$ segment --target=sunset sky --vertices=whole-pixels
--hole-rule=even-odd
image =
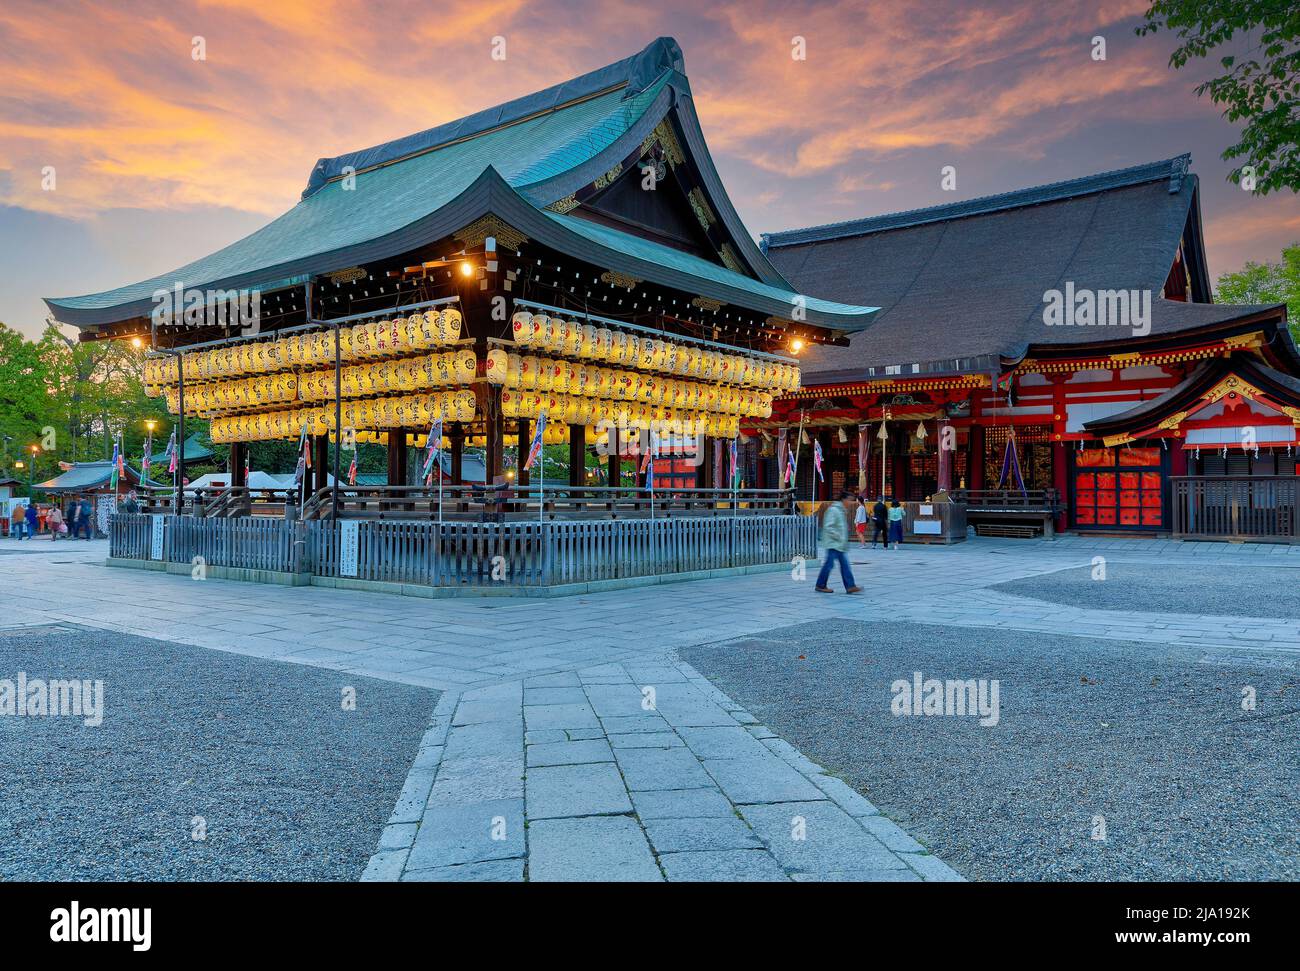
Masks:
[[[446,0],[440,3],[253,0],[81,3],[58,0],[5,0],[0,15],[0,320],[34,336],[46,314],[39,298],[99,291],[167,271],[245,235],[294,205],[317,158],[357,149],[447,121],[595,68],[634,52],[660,34],[679,40],[706,136],[733,200],[753,234],[943,203],[1191,152],[1200,178],[1211,274],[1238,268],[1246,259],[1276,260],[1283,245],[1300,238],[1300,204],[1291,192],[1257,198],[1226,182],[1220,153],[1236,136],[1214,105],[1192,91],[1216,64],[1196,61],[1177,73],[1167,66],[1170,36],[1135,37],[1143,0],[879,3],[742,0],[577,3],[570,0]],[[940,190],[940,168],[957,166],[957,193]],[[807,61],[790,58],[793,36],[806,37]],[[1106,38],[1107,60],[1093,61],[1091,38]],[[493,36],[506,38],[506,60],[491,59]],[[205,39],[206,61],[190,56],[195,36]],[[44,167],[55,168],[55,190],[41,188]]]

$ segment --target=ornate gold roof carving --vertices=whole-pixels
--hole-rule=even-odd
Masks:
[[[504,249],[515,249],[529,238],[493,214],[488,214],[476,220],[454,234],[455,238],[468,249],[483,244],[488,237],[493,237]]]
[[[546,209],[562,214],[566,214],[579,206],[579,202],[573,193],[548,205]]]
[[[632,276],[618,271],[610,270],[606,270],[600,276],[601,281],[614,286],[629,290],[636,286],[642,281],[638,278]]]

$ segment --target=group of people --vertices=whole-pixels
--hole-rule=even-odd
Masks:
[[[95,524],[93,504],[88,497],[68,501],[66,511],[57,504],[42,507],[30,501],[15,505],[11,512],[9,522],[9,534],[10,538],[29,539],[48,533],[52,542],[64,537],[74,539],[83,534],[86,540],[91,540],[95,534]]]
[[[855,581],[846,555],[850,544],[849,517],[852,513],[855,533],[862,548],[867,546],[867,526],[872,525],[871,547],[875,548],[878,539],[887,551],[892,541],[896,550],[902,546],[905,509],[896,498],[878,496],[869,510],[866,497],[847,490],[840,494],[839,501],[830,503],[823,511],[821,542],[823,554],[822,564],[815,590],[825,594],[833,591],[827,586],[832,568],[838,563],[846,593],[854,594],[862,591]]]
[[[903,523],[905,511],[898,499],[878,496],[873,506],[868,510],[866,497],[847,493],[855,500],[856,506],[854,516],[855,530],[861,546],[865,548],[867,544],[866,536],[868,523],[872,525],[871,547],[875,548],[878,540],[883,543],[884,549],[888,550],[891,542],[895,543],[895,549],[900,548],[903,541]]]

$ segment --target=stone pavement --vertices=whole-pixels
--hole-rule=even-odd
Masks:
[[[663,659],[602,665],[477,688],[441,700],[377,852],[364,873],[363,880],[456,881],[610,881],[960,880],[959,875],[933,856],[844,782],[830,775],[761,725],[687,664]]]
[[[951,879],[957,876],[846,787],[760,725],[672,653],[675,648],[767,631],[829,616],[1059,633],[1298,656],[1299,626],[1285,620],[1066,607],[986,589],[1002,582],[1107,561],[1274,567],[1280,576],[1300,578],[1300,547],[1065,538],[1049,542],[978,540],[954,546],[852,551],[864,596],[815,596],[813,563],[782,572],[620,590],[558,599],[421,599],[323,588],[256,585],[102,566],[107,544],[0,541],[0,595],[7,607],[0,628],[61,621],[433,687],[445,692],[366,877],[372,879],[674,879]]]

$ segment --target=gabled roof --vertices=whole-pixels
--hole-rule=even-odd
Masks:
[[[1116,340],[1128,333],[1113,327],[1048,327],[1043,322],[1044,293],[1073,283],[1076,290],[1147,290],[1153,295],[1151,334],[1158,337],[1223,323],[1264,308],[1210,305],[1202,242],[1196,176],[1188,171],[1190,156],[1184,155],[1150,164],[964,202],[764,236],[768,256],[800,289],[849,303],[868,295],[883,308],[869,331],[852,339],[849,347],[814,347],[805,355],[804,384],[858,379],[896,365],[934,371],[995,368],[999,359],[1018,359],[1030,346],[1077,345]],[[1160,295],[1181,248],[1193,282],[1192,303],[1163,300]]]
[[[659,38],[635,55],[565,83],[448,124],[361,151],[319,161],[297,206],[251,235],[171,273],[106,292],[45,300],[58,320],[87,328],[147,315],[153,308],[153,293],[176,286],[205,289],[256,288],[267,291],[308,281],[313,275],[402,254],[451,236],[483,215],[493,214],[548,246],[581,241],[587,255],[611,270],[630,259],[640,265],[639,279],[689,288],[692,293],[724,301],[750,300],[749,308],[788,317],[796,293],[756,246],[727,197],[699,130],[679,46],[670,38]],[[698,286],[695,275],[709,262],[687,263],[679,252],[613,229],[585,233],[576,219],[556,220],[545,208],[589,185],[641,149],[649,135],[665,120],[675,129],[744,272],[709,265],[708,280]],[[875,307],[820,302],[808,322],[848,330],[864,327]]]
[[[1084,426],[1089,432],[1102,436],[1147,430],[1168,417],[1194,409],[1210,391],[1231,374],[1285,407],[1300,408],[1300,379],[1269,367],[1255,357],[1239,354],[1203,362],[1181,382],[1158,396],[1121,413],[1086,422]]]
[[[100,461],[75,463],[73,467],[48,480],[35,484],[34,489],[47,492],[72,492],[96,488],[107,484],[111,479],[114,464],[110,459]],[[138,470],[126,465],[125,481],[132,485],[139,483],[140,479]],[[149,485],[162,485],[150,481]]]

